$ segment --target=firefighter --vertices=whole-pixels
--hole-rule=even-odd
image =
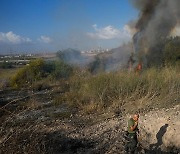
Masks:
[[[137,133],[139,132],[138,127],[138,122],[139,116],[138,114],[134,114],[128,121],[128,129],[127,127],[128,135],[128,141],[126,147],[126,151],[131,153],[134,154],[136,150],[138,141],[137,140]]]

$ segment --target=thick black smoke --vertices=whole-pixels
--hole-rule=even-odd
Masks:
[[[139,18],[136,24],[137,33],[135,34],[133,38],[136,53],[138,56],[140,61],[141,60],[147,61],[145,57],[151,56],[156,57],[156,54],[159,55],[158,50],[155,53],[151,54],[153,48],[159,44],[161,40],[167,38],[175,27],[180,23],[180,8],[179,10],[180,4],[180,0],[131,0],[131,1],[134,5],[140,12]]]

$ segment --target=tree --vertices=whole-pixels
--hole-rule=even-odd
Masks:
[[[31,84],[36,81],[40,80],[44,77],[45,73],[43,68],[45,64],[44,60],[42,59],[38,59],[31,61],[30,64],[22,68],[13,76],[11,80],[12,86],[17,87],[26,86],[24,85]]]
[[[170,64],[174,64],[178,61],[180,60],[180,37],[176,37],[174,38],[170,38],[165,45],[164,50],[164,59],[165,63]]]

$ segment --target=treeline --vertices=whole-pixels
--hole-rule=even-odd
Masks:
[[[180,61],[180,37],[176,36],[178,37],[174,37],[166,38],[167,39],[160,38],[160,41],[158,41],[158,44],[154,45],[147,54],[146,56],[147,62],[147,66],[149,67],[156,66],[156,67],[168,65],[174,65]]]
[[[164,58],[163,56],[165,63],[175,64],[175,63],[180,61],[180,37],[174,37],[176,38],[171,38],[166,41],[164,48]]]
[[[133,58],[136,65],[139,61],[144,61],[143,69],[144,68],[159,67],[163,67],[168,65],[170,66],[175,65],[178,63],[180,63],[180,37],[171,37],[169,38],[165,38],[167,39],[160,38],[160,41],[152,47],[149,50],[146,54],[147,55],[142,55],[139,53],[141,55],[136,54],[134,54]],[[89,71],[95,74],[99,72],[110,71],[123,69],[128,67],[127,62],[122,63],[123,59],[118,58],[118,56],[120,57],[124,55],[119,55],[115,53],[112,53],[108,55],[107,53],[101,53],[103,54],[98,54],[95,58],[93,62],[91,62],[88,66]],[[122,50],[123,51],[118,51],[120,52],[124,51]],[[140,59],[138,58],[141,57]],[[143,56],[143,60],[142,58]]]

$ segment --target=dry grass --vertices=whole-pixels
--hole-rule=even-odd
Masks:
[[[152,107],[164,107],[173,105],[178,103],[180,99],[180,69],[178,65],[171,67],[166,67],[159,69],[155,68],[151,68],[143,71],[140,75],[133,72],[130,73],[126,71],[107,73],[103,73],[95,75],[92,75],[84,71],[80,72],[80,71],[77,72],[67,80],[52,81],[46,78],[38,82],[33,84],[32,88],[35,90],[40,90],[47,89],[53,85],[58,83],[55,88],[58,88],[58,92],[55,93],[56,90],[54,90],[53,105],[57,106],[62,104],[66,104],[71,108],[76,108],[80,109],[83,113],[91,113],[96,112],[103,111],[108,108],[124,108],[128,111]],[[36,106],[39,103],[32,99],[26,104],[31,108],[36,108]],[[9,72],[3,74],[10,77],[10,73],[16,70],[9,70]]]
[[[8,79],[9,78],[19,70],[19,68],[15,68],[11,69],[0,69],[0,80],[3,79]]]
[[[180,79],[180,69],[177,67],[166,67],[161,69],[153,68],[144,71],[140,74],[130,73],[126,72],[106,73],[99,74],[95,76],[80,77],[79,75],[70,79],[69,84],[70,82],[70,91],[64,94],[64,101],[81,109],[85,112],[89,113],[95,110],[102,110],[108,107],[123,106],[127,108],[134,108],[134,106],[138,106],[138,109],[140,109],[151,106],[152,107],[159,107],[176,104],[179,99]]]
[[[1,90],[7,87],[7,85],[8,87],[10,83],[10,79],[12,76],[13,75],[19,70],[18,68],[14,68],[12,69],[0,69],[0,90]]]
[[[42,104],[34,97],[30,98],[25,104],[24,102],[24,106],[28,109],[37,109],[42,108]]]

